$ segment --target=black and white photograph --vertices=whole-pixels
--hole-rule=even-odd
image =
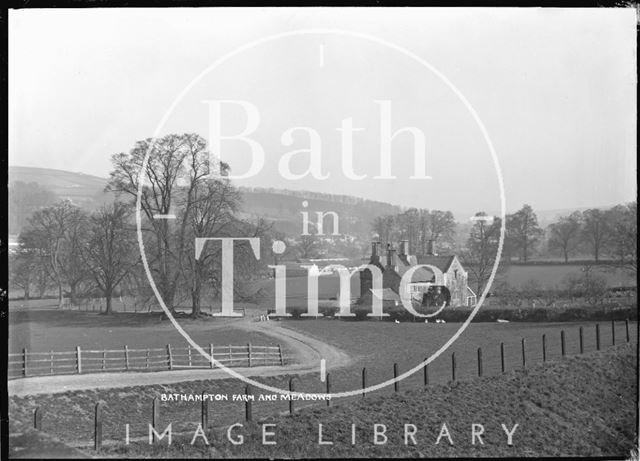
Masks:
[[[367,458],[574,458],[638,460],[637,149],[637,4],[610,7],[286,7],[176,6],[143,8],[86,4],[82,7],[36,7],[26,4],[5,10],[8,125],[6,230],[1,239],[8,270],[2,291],[5,334],[2,451],[9,458],[233,458],[256,459]]]

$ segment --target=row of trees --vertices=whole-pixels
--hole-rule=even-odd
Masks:
[[[605,210],[591,209],[581,212],[575,212],[561,218],[547,228],[549,250],[558,252],[562,254],[566,263],[571,255],[585,250],[589,251],[595,261],[600,261],[604,254],[618,261],[622,265],[628,267],[635,271],[637,266],[637,201],[623,205],[618,205]]]
[[[19,246],[11,264],[13,284],[24,289],[25,298],[29,298],[31,286],[36,286],[41,297],[52,282],[57,289],[59,306],[63,304],[66,288],[73,303],[80,294],[97,291],[106,298],[107,312],[111,312],[111,300],[116,288],[132,271],[139,261],[131,220],[131,208],[123,203],[115,202],[90,213],[73,205],[68,201],[61,201],[51,206],[38,210],[28,219],[26,227],[19,235]]]
[[[529,205],[524,205],[522,209],[506,217],[506,229],[503,254],[509,261],[513,253],[517,253],[522,261],[527,262],[533,250],[545,245],[550,252],[559,252],[563,255],[565,262],[569,262],[569,256],[580,251],[591,255],[596,262],[600,262],[604,253],[613,258],[613,265],[623,268],[633,273],[637,273],[637,201],[603,210],[591,209],[561,217],[544,230],[539,226],[536,215]],[[501,223],[500,218],[495,218],[491,224],[481,220],[473,224],[466,246],[461,254],[464,262],[479,290],[484,286],[494,265],[498,247]],[[485,214],[478,212],[477,216]]]
[[[509,262],[515,254],[520,261],[527,262],[534,252],[561,255],[567,263],[571,256],[582,255],[599,262],[605,257],[635,272],[637,255],[637,201],[619,205],[606,209],[588,209],[584,211],[577,211],[559,218],[544,229],[539,226],[536,214],[528,204],[517,212],[507,216],[504,255]]]
[[[637,201],[603,210],[591,209],[561,217],[545,229],[539,225],[537,216],[532,207],[526,204],[518,211],[506,216],[504,244],[502,254],[504,261],[511,261],[515,255],[521,262],[528,262],[534,252],[560,253],[568,263],[570,256],[577,254],[588,254],[598,263],[605,255],[615,260],[616,264],[635,273],[637,269]],[[476,219],[470,229],[467,240],[454,249],[456,223],[451,212],[410,209],[403,213],[379,217],[372,223],[373,231],[383,241],[409,240],[410,252],[420,255],[426,254],[426,242],[433,240],[441,248],[453,250],[460,256],[472,279],[476,281],[476,289],[480,292],[488,279],[495,262],[502,223],[500,218]],[[487,217],[486,213],[480,211],[475,217]]]
[[[166,135],[156,140],[148,139],[138,142],[130,152],[112,156],[113,169],[106,189],[116,194],[117,200],[91,214],[65,201],[35,212],[19,236],[19,246],[13,265],[13,283],[23,288],[27,297],[31,285],[46,287],[46,280],[52,280],[57,288],[60,307],[67,287],[73,303],[79,289],[98,289],[106,300],[106,312],[111,312],[111,299],[116,288],[123,283],[141,288],[147,285],[141,265],[133,213],[140,188],[141,229],[147,263],[157,287],[169,309],[175,312],[176,305],[186,297],[190,299],[193,316],[200,314],[205,287],[216,297],[221,278],[221,244],[206,244],[199,258],[195,258],[195,239],[199,237],[268,237],[269,225],[262,219],[239,219],[240,194],[226,177],[228,165],[220,164],[222,176],[210,178],[210,156],[204,139],[196,134]],[[240,292],[243,280],[264,272],[270,253],[267,242],[261,246],[261,259],[257,260],[248,242],[241,242],[234,247],[235,286]],[[174,219],[159,219],[158,215],[174,215]]]
[[[453,214],[449,211],[431,210],[411,208],[404,212],[393,215],[386,215],[375,218],[372,225],[372,230],[382,242],[389,242],[403,240],[408,240],[410,252],[420,255],[427,254],[429,240],[444,248],[453,246],[454,241],[456,224]]]

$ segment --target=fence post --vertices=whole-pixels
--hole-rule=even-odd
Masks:
[[[366,394],[366,390],[365,392],[366,386],[366,368],[363,368],[362,371],[362,397],[364,398]]]
[[[154,397],[153,401],[152,402],[152,426],[154,430],[153,438],[152,440],[154,444],[156,441],[156,436],[155,432],[156,432],[158,428],[159,418],[159,402],[158,397]]]
[[[233,346],[229,345],[229,366],[231,366],[233,358],[232,355],[232,347]]]
[[[428,364],[425,364],[424,368],[423,369],[423,376],[424,386],[428,386],[429,385],[429,381]],[[425,362],[426,362],[428,358],[425,358]]]
[[[399,391],[399,382],[397,381],[398,373],[398,364],[394,362],[393,366],[394,386],[394,391],[397,392]]]
[[[207,430],[209,420],[208,416],[208,399],[204,398],[207,394],[203,391],[202,393],[203,399],[202,397],[201,416],[201,423],[203,430]]]
[[[27,357],[28,351],[27,353],[27,348],[23,348],[23,376],[27,377]]]
[[[81,356],[81,350],[80,346],[77,346],[76,349],[76,363],[78,375],[82,373]]]
[[[562,357],[565,357],[566,353],[565,336],[564,330],[561,330],[561,351]]]
[[[245,418],[247,422],[251,422],[252,420],[252,402],[250,398],[249,397],[251,394],[251,387],[252,386],[248,385],[245,388],[245,395],[247,396],[245,404]]]
[[[53,350],[51,350],[50,353],[50,374],[54,375],[54,357]]]
[[[34,411],[34,429],[38,430],[42,430],[42,409],[39,405]]]
[[[525,340],[523,337],[521,341],[522,349],[522,365],[524,369],[526,366],[526,361]]]
[[[451,356],[452,374],[452,381],[455,381],[456,379],[456,363],[455,352],[453,352]]]
[[[625,320],[626,338],[626,342],[628,342],[630,341],[629,330],[629,320],[627,319]]]
[[[292,415],[294,414],[294,402],[293,398],[290,398],[289,401],[289,414]],[[290,377],[289,382],[289,391],[293,393],[294,389],[293,377]],[[291,397],[292,397],[291,393],[290,396]]]
[[[252,364],[251,357],[251,352],[252,352],[251,348],[251,344],[249,343],[247,344],[248,362],[248,367],[251,367],[251,362]]]
[[[211,359],[210,364],[210,368],[214,369],[214,362],[213,357],[214,359],[214,352],[213,345],[214,344],[210,343],[209,348]]]
[[[167,355],[168,367],[170,371],[173,367],[173,361],[172,352],[170,344],[167,344]]]
[[[579,327],[579,343],[580,353],[581,355],[584,351],[583,332],[583,326]]]
[[[614,345],[616,344],[615,331],[615,320],[613,320],[611,321],[612,335],[612,345]]]
[[[482,377],[483,373],[483,365],[482,354],[482,350],[480,347],[477,349],[478,369],[478,376],[481,377]]]
[[[148,349],[146,350],[145,359],[145,368],[147,368],[148,370],[149,366],[150,350]]]
[[[129,353],[128,346],[126,345],[124,346],[125,356],[125,369],[128,370],[129,370]]]
[[[188,348],[188,365],[190,369],[192,365],[191,347],[189,343]]]
[[[330,378],[330,373],[327,373],[325,379],[326,377],[326,394],[330,394],[331,393]],[[330,399],[327,395],[327,401],[326,399],[327,405],[328,408],[330,405]]]
[[[94,432],[94,450],[99,450],[102,446],[102,422],[103,418],[102,413],[102,402],[98,402],[95,406]]]
[[[500,345],[501,364],[501,370],[503,374],[505,371],[504,349],[504,343],[501,342]]]
[[[546,336],[544,333],[542,336],[542,350],[543,362],[546,362]]]
[[[596,348],[599,352],[600,348],[600,331],[599,324],[596,324]]]
[[[283,356],[282,353],[282,349],[280,344],[278,344],[278,348],[280,364],[282,366],[284,366]]]

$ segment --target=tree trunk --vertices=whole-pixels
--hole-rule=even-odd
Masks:
[[[107,315],[112,313],[112,293],[111,291],[107,291],[104,293],[105,297],[105,303],[106,305],[105,310],[105,314],[107,314]]]
[[[565,263],[568,263],[568,252],[566,248],[562,251],[564,252],[564,257]]]
[[[58,308],[60,308],[60,310],[63,306],[64,297],[63,296],[63,287],[61,281],[58,281]]]
[[[30,285],[27,283],[24,288],[24,295],[23,299],[25,300],[29,300],[30,298]]]
[[[77,282],[73,283],[70,283],[70,304],[72,305],[76,305],[76,296],[77,286]]]
[[[192,301],[192,311],[191,315],[194,317],[198,316],[201,312],[200,300],[200,296],[199,289],[195,289],[191,291]]]

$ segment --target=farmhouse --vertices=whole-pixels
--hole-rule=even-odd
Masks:
[[[373,296],[382,299],[383,304],[399,305],[401,297],[400,284],[402,276],[413,267],[414,271],[411,277],[411,281],[407,286],[407,295],[426,306],[440,306],[444,303],[451,306],[473,306],[476,301],[476,295],[468,285],[468,275],[455,255],[442,256],[435,253],[432,240],[429,243],[427,255],[418,257],[408,254],[408,241],[401,241],[398,251],[388,242],[384,259],[381,254],[380,247],[380,242],[373,242],[369,264],[378,267],[382,273],[382,290],[374,288],[372,270],[366,267],[360,270],[360,295],[359,304],[370,304]],[[435,272],[426,267],[414,267],[424,264],[434,266],[442,271],[442,278],[438,281]]]

